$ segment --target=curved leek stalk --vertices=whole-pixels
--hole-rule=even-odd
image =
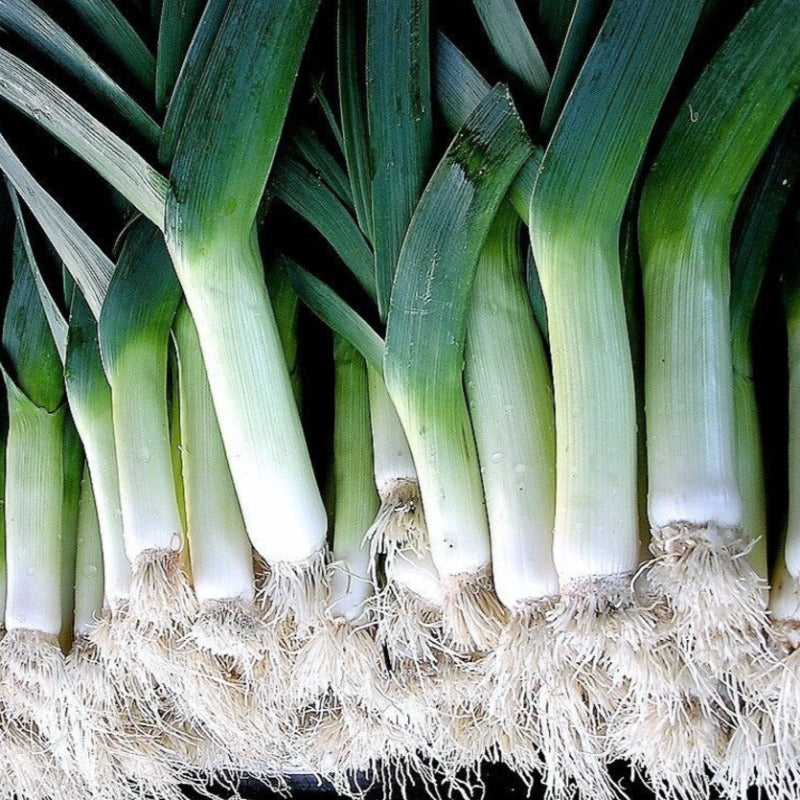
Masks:
[[[305,0],[287,5],[273,1],[234,0],[229,5],[184,123],[171,168],[172,189],[167,200],[165,237],[197,329],[229,465],[251,542],[272,567],[268,594],[280,598],[280,592],[293,585],[309,594],[305,602],[292,603],[294,614],[302,626],[317,598],[314,584],[323,571],[327,519],[314,476],[266,288],[254,227],[258,205],[281,131],[296,71],[319,0]],[[209,106],[216,109],[212,119],[207,113]],[[182,92],[180,79],[174,92]]]
[[[398,262],[389,315],[384,362],[385,382],[404,427],[416,465],[434,562],[445,583],[445,623],[454,644],[469,649],[486,649],[494,643],[500,622],[491,582],[490,546],[478,462],[461,381],[463,343],[469,292],[480,248],[494,214],[509,183],[529,152],[528,140],[504,89],[497,87],[479,104],[448,150],[430,182],[415,213]]]
[[[546,663],[552,647],[552,634],[546,620],[560,589],[552,554],[552,535],[555,510],[555,428],[551,375],[526,289],[519,239],[520,220],[509,204],[502,205],[480,254],[468,315],[465,372],[467,394],[480,462],[490,530],[494,582],[498,597],[510,614],[487,666],[493,683],[490,708],[502,727],[502,755],[524,773],[539,761],[539,750],[547,746],[535,724],[543,704],[537,693],[548,693]]]
[[[649,572],[649,581],[668,598],[675,614],[677,647],[691,664],[703,664],[712,675],[740,676],[744,692],[750,671],[765,659],[765,588],[742,555],[750,546],[742,530],[742,500],[737,480],[730,311],[730,238],[736,207],[747,181],[796,94],[800,73],[800,54],[789,44],[800,32],[800,18],[792,1],[764,0],[748,12],[698,80],[668,133],[645,184],[640,210],[640,244],[643,264],[646,330],[646,396],[649,479],[648,512],[654,539],[651,548],[657,558]],[[799,574],[790,552],[787,548],[787,566]],[[702,114],[702,124],[695,124],[695,113]]]

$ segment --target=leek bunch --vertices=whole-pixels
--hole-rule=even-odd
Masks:
[[[59,11],[35,0],[0,0],[0,172],[0,256],[8,277],[0,357],[5,395],[0,572],[0,734],[4,797],[179,798],[187,787],[209,797],[249,776],[284,790],[295,772],[316,774],[349,795],[364,771],[382,786],[468,792],[487,761],[501,761],[552,798],[624,796],[608,767],[622,758],[662,798],[741,797],[754,785],[775,797],[793,797],[800,768],[798,397],[797,172],[800,13],[794,0],[757,0],[720,35],[714,4],[691,0],[542,0],[530,15],[514,0],[475,0],[461,28],[425,0],[205,0],[69,0]],[[778,469],[763,458],[754,318],[780,273],[788,330],[788,521],[782,531]],[[44,158],[34,126],[73,153],[78,174],[98,173],[97,197],[78,199]]]

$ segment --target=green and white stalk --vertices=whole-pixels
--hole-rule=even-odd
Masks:
[[[467,328],[465,375],[467,395],[481,469],[490,532],[494,583],[497,595],[510,615],[486,667],[491,683],[490,712],[502,727],[501,751],[523,772],[539,760],[538,751],[548,747],[535,727],[539,703],[538,690],[546,692],[544,663],[553,645],[547,619],[560,589],[552,554],[552,535],[555,510],[555,425],[550,370],[526,289],[519,239],[520,221],[514,210],[506,203],[500,208],[481,252],[471,297]]]
[[[648,505],[654,560],[647,573],[650,585],[669,600],[674,618],[675,642],[680,656],[702,681],[701,671],[729,682],[740,677],[744,691],[751,671],[761,669],[768,655],[765,636],[766,586],[743,556],[751,547],[743,525],[742,497],[737,479],[730,309],[730,241],[735,212],[744,187],[780,121],[795,98],[800,77],[800,56],[790,44],[800,32],[800,19],[792,2],[768,0],[758,3],[744,17],[691,90],[664,142],[644,186],[639,219],[646,317],[646,393],[649,482]],[[694,123],[696,113],[703,115],[701,126]]]
[[[261,764],[289,759],[284,744],[287,734],[276,726],[277,718],[293,710],[282,689],[293,680],[288,659],[281,659],[272,628],[265,624],[256,602],[254,567],[251,548],[229,470],[193,319],[185,303],[180,303],[171,329],[176,352],[180,435],[180,465],[184,491],[188,539],[193,587],[199,607],[184,640],[200,650],[195,655],[190,647],[182,647],[186,670],[177,680],[184,702],[213,732],[215,739],[224,744],[231,767],[257,775]],[[266,748],[264,741],[275,743]]]
[[[386,384],[404,428],[416,464],[434,562],[444,584],[444,623],[447,637],[455,646],[469,650],[485,650],[494,645],[503,615],[492,587],[490,543],[476,451],[461,381],[464,334],[469,293],[481,245],[505,190],[528,152],[527,138],[505,90],[496,88],[479,104],[442,159],[416,210],[398,262],[389,315],[384,362]]]
[[[80,510],[81,482],[85,460],[81,441],[70,414],[66,414],[64,426],[64,440],[62,449],[64,461],[64,490],[63,528],[61,546],[61,591],[62,625],[59,639],[63,653],[69,652],[73,639],[73,633],[75,576],[77,553],[77,536]]]
[[[111,403],[125,550],[133,570],[131,590],[132,616],[146,626],[185,625],[194,612],[194,602],[186,578],[180,568],[180,551],[184,539],[173,481],[166,394],[169,330],[180,296],[180,289],[157,230],[141,219],[128,229],[117,267],[105,298],[98,322],[101,359],[111,391]]]
[[[329,619],[359,625],[368,619],[367,602],[373,591],[370,575],[371,560],[368,548],[364,546],[364,533],[375,516],[378,506],[373,468],[374,453],[371,437],[371,408],[368,387],[368,368],[363,359],[346,340],[335,336],[334,349],[335,376],[334,469],[333,479],[335,489],[334,526],[331,570],[333,574],[329,591],[327,614]]]
[[[53,409],[44,408],[29,399],[9,374],[4,372],[9,412],[9,429],[6,456],[6,554],[8,573],[8,589],[5,618],[7,636],[12,631],[38,631],[44,644],[57,648],[61,624],[61,558],[63,478],[62,450],[65,408],[60,404]]]
[[[654,125],[703,4],[695,0],[665,4],[654,0],[617,0],[612,5],[564,107],[542,161],[530,206],[531,243],[546,304],[555,398],[556,434],[556,497],[553,551],[562,597],[551,618],[556,641],[552,679],[559,690],[552,692],[541,725],[553,727],[544,740],[550,748],[548,779],[556,792],[570,791],[571,784],[590,796],[611,796],[617,791],[606,771],[607,743],[603,734],[606,719],[645,708],[655,686],[672,688],[672,660],[657,645],[658,604],[638,596],[634,584],[639,562],[638,485],[635,387],[624,300],[619,249],[621,224],[628,197]],[[671,708],[668,693],[661,706]]]
[[[378,573],[382,568],[385,585],[375,600],[379,627],[379,637],[393,653],[392,639],[396,639],[398,648],[405,652],[410,640],[430,639],[435,629],[426,618],[412,618],[413,589],[396,586],[392,571],[396,554],[401,550],[429,557],[429,548],[416,472],[403,429],[383,381],[381,362],[383,342],[379,339],[380,354],[369,369],[371,415],[376,483],[381,499],[381,506],[367,533],[372,553],[373,574],[378,585]],[[273,187],[278,196],[319,231],[341,256],[346,266],[373,302],[377,298],[370,246],[357,226],[353,211],[328,185],[336,183],[341,177],[329,167],[324,174],[324,182],[298,161],[284,158],[273,174]],[[325,285],[296,265],[290,265],[291,278],[304,300],[326,323],[336,330],[343,317],[336,309],[350,309],[343,301],[328,302],[333,295]],[[351,172],[349,176],[355,193],[359,192],[358,175]],[[401,572],[413,576],[413,557]],[[403,603],[403,611],[395,602],[408,596],[409,603]],[[351,169],[356,170],[358,162],[355,158],[351,160]],[[343,107],[343,116],[354,128],[354,121],[348,118]],[[344,37],[353,32],[349,28],[339,34]],[[369,328],[372,340],[380,338]],[[339,90],[344,94],[348,88],[343,84]],[[433,640],[423,647],[430,651]],[[314,142],[317,149],[324,148],[319,142]],[[387,605],[383,610],[377,610],[380,604]],[[402,618],[403,625],[394,624]]]
[[[13,243],[13,282],[3,325],[3,376],[6,388],[9,427],[6,444],[5,505],[7,588],[4,637],[0,643],[0,674],[3,686],[2,705],[4,737],[15,763],[11,780],[15,788],[28,787],[31,797],[65,797],[77,789],[64,745],[60,723],[61,697],[66,688],[64,660],[58,641],[62,628],[62,551],[64,534],[64,473],[63,454],[65,410],[62,370],[58,350],[49,330],[24,243],[25,236],[18,222]],[[34,786],[25,773],[31,769],[41,780]]]
[[[468,316],[465,377],[470,410],[479,455],[491,535],[494,582],[497,595],[509,611],[525,613],[527,604],[557,595],[559,585],[552,554],[552,533],[555,510],[555,426],[550,372],[540,333],[536,326],[525,285],[519,240],[519,221],[512,209],[502,206],[482,250],[477,269]]]
[[[228,461],[251,543],[271,567],[267,589],[277,621],[290,614],[302,629],[319,613],[319,588],[324,578],[326,514],[315,480],[266,288],[254,227],[258,207],[283,124],[294,78],[319,0],[309,0],[291,4],[235,0],[228,8],[185,120],[171,167],[171,190],[167,198],[165,237],[198,331]],[[209,107],[217,109],[213,119],[206,114]]]
[[[624,204],[650,132],[697,15],[698,3],[670,3],[670,7],[616,2],[563,113],[544,158],[531,205],[531,239],[547,306],[555,386],[558,453],[554,555],[565,593],[597,578],[607,578],[611,595],[625,591],[638,564],[635,410],[633,376],[624,310],[617,241]],[[654,56],[649,47],[675,24],[681,36]],[[600,81],[615,111],[587,100],[594,84]],[[611,65],[605,61],[604,39],[611,39],[614,52],[625,53],[630,61]],[[647,98],[641,108],[630,103],[629,98],[643,92]],[[578,191],[580,181],[591,181],[595,192]],[[591,214],[579,233],[574,230],[575,220],[584,219]]]
[[[194,591],[201,606],[200,615],[193,625],[192,636],[198,645],[216,654],[234,657],[241,666],[258,657],[265,644],[254,608],[255,592],[252,553],[222,444],[194,323],[187,306],[183,302],[178,308],[173,325],[173,339],[177,354],[181,460],[186,505],[187,527]]]

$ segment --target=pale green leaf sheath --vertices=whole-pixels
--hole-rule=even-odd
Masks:
[[[68,652],[73,642],[73,626],[76,578],[77,538],[79,521],[81,482],[85,460],[82,444],[71,415],[67,414],[65,418],[64,431],[64,439],[62,445],[64,482],[63,493],[61,557],[61,605],[62,621],[59,639],[63,652]]]
[[[307,450],[275,320],[267,292],[254,228],[259,201],[271,166],[300,59],[317,6],[317,0],[305,0],[290,4],[234,0],[226,11],[183,125],[171,169],[172,187],[167,203],[165,234],[172,258],[196,325],[227,456],[250,541],[272,568],[268,593],[279,601],[278,615],[290,608],[301,618],[309,603],[319,605],[327,520]],[[292,599],[292,587],[308,597]],[[174,92],[181,92],[181,76]]]
[[[735,463],[734,404],[730,311],[730,238],[736,207],[747,181],[796,94],[800,76],[800,54],[792,44],[800,31],[800,17],[793,1],[766,0],[748,12],[703,73],[683,105],[668,134],[645,184],[639,218],[646,315],[646,394],[649,489],[648,514],[653,535],[652,550],[656,558],[649,572],[649,581],[669,599],[676,622],[676,642],[688,661],[730,681],[742,679],[741,691],[764,658],[765,588],[743,556],[750,545],[742,530],[742,504]],[[798,572],[787,550],[787,565],[792,575]]]
[[[78,292],[74,294],[70,316],[65,369],[65,382],[72,415],[83,442],[93,487],[93,501],[96,505],[102,542],[105,599],[112,612],[124,607],[130,596],[131,567],[124,546],[122,513],[112,415],[111,391],[101,363],[96,321],[82,295]]]
[[[88,636],[95,626],[104,606],[103,569],[103,556],[99,520],[90,478],[87,465],[82,474],[78,516],[76,566],[75,568],[74,631],[76,639]]]
[[[164,625],[183,624],[192,615],[194,602],[179,562],[184,539],[173,478],[167,407],[167,355],[170,327],[180,296],[180,289],[158,229],[141,218],[129,228],[98,322],[100,354],[111,391],[111,404],[125,548],[134,573],[131,589],[132,623],[162,630]]]
[[[511,206],[504,203],[493,224],[479,260],[469,308],[465,365],[466,390],[480,463],[490,531],[494,585],[499,598],[510,613],[488,664],[493,683],[492,710],[503,726],[504,756],[525,773],[539,760],[540,738],[531,734],[537,687],[541,682],[541,665],[553,645],[545,620],[558,595],[559,585],[552,554],[552,535],[555,510],[555,427],[551,375],[526,289],[519,236],[520,220]]]
[[[454,643],[461,647],[483,649],[494,643],[501,618],[491,583],[490,545],[477,456],[461,380],[464,336],[469,293],[481,245],[506,188],[529,152],[528,140],[505,91],[498,86],[479,105],[452,144],[430,182],[415,213],[399,259],[388,320],[384,371],[387,387],[405,429],[417,469],[433,558],[445,584],[445,624]]]

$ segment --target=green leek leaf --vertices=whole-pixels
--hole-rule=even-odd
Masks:
[[[19,195],[23,198],[59,255],[86,297],[94,313],[98,315],[114,269],[113,264],[77,224],[37,182],[11,149],[4,138],[0,135],[0,166]]]
[[[272,176],[271,185],[277,196],[316,228],[328,241],[368,295],[375,300],[375,288],[372,252],[352,216],[330,189],[298,161],[284,157],[277,163]]]
[[[6,28],[16,33],[28,44],[44,53],[61,68],[78,80],[94,95],[118,114],[151,144],[156,144],[160,133],[159,126],[91,57],[69,34],[30,0],[0,0],[0,28]]]
[[[379,316],[386,319],[396,264],[408,225],[425,183],[431,147],[432,127],[429,51],[429,17],[428,0],[369,0],[367,15],[367,106],[372,167],[372,242],[375,255],[375,274]]]
[[[284,256],[282,260],[288,273],[291,283],[301,300],[331,329],[350,343],[372,367],[381,373],[383,362],[384,344],[382,339],[367,322],[329,287],[306,270]]]
[[[157,108],[164,109],[171,95],[205,4],[207,0],[171,0],[163,4],[159,26],[155,82],[155,100]]]
[[[592,42],[594,34],[605,10],[605,3],[600,0],[577,0],[545,102],[540,127],[544,135],[549,136],[552,132]]]
[[[340,111],[342,123],[342,142],[355,208],[356,218],[362,231],[371,241],[373,236],[372,219],[371,179],[372,174],[366,117],[365,100],[361,91],[359,78],[361,74],[358,61],[357,4],[354,0],[340,0],[338,8],[338,18],[337,59]]]
[[[86,23],[88,27],[102,42],[125,66],[130,74],[145,91],[152,92],[155,80],[155,59],[138,34],[117,7],[113,0],[65,0]]]
[[[129,146],[55,85],[7,51],[0,49],[0,96],[33,119],[89,164],[142,213],[158,225],[163,225],[164,211],[167,185],[166,180]]]
[[[163,346],[165,370],[170,327],[181,297],[181,289],[161,235],[157,228],[141,217],[127,229],[118,264],[107,291],[98,322],[101,355],[106,374],[111,376],[129,344],[144,341]]]
[[[545,96],[550,82],[550,76],[541,55],[519,10],[516,0],[472,0],[497,56],[505,67],[514,75],[537,97]]]

